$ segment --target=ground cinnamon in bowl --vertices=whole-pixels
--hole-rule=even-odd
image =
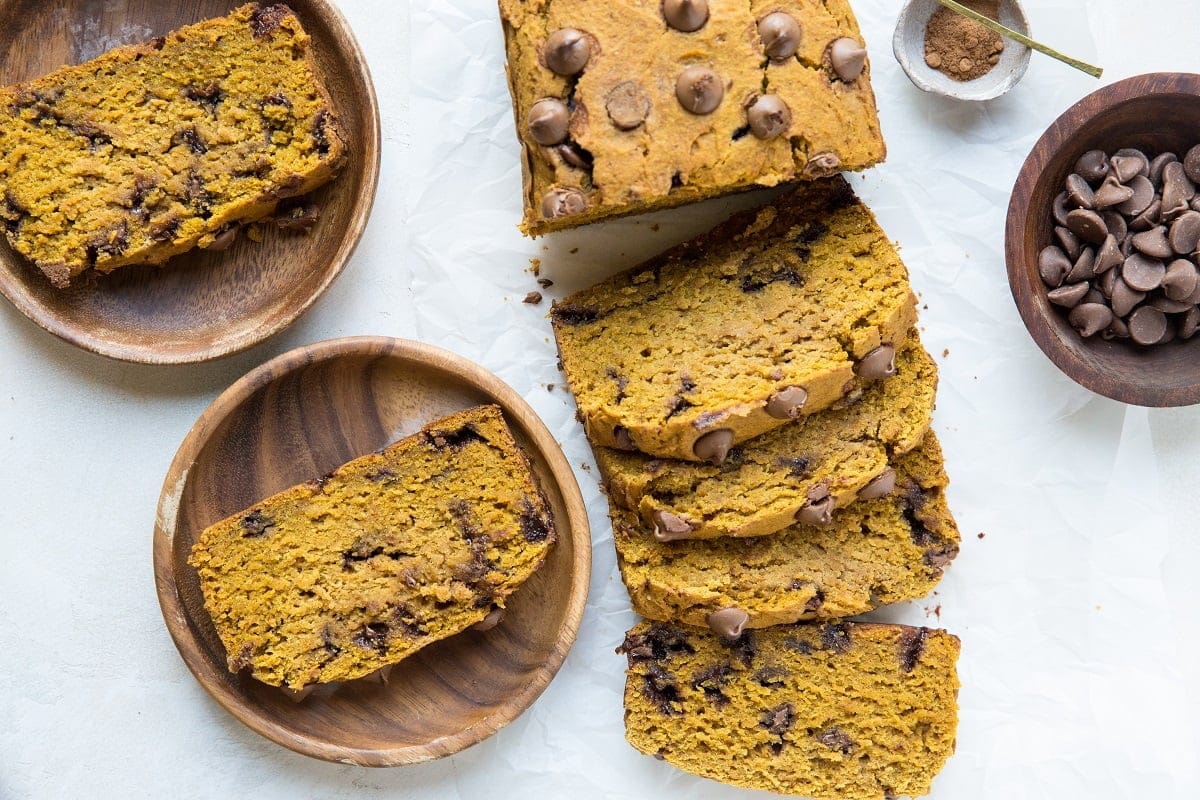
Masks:
[[[926,28],[925,41],[925,64],[953,79],[964,82],[979,78],[995,67],[1004,48],[1003,38],[977,22],[942,6],[932,15]],[[963,0],[963,5],[994,20],[999,20],[999,0]]]

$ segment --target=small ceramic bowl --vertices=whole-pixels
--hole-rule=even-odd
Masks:
[[[1050,126],[1032,150],[1018,176],[1008,210],[1005,246],[1008,276],[1012,294],[1028,330],[1043,352],[1068,376],[1090,390],[1122,402],[1151,407],[1179,406],[1200,403],[1200,338],[1142,349],[1126,342],[1095,337],[1084,340],[1071,327],[1062,311],[1050,303],[1038,272],[1038,253],[1053,237],[1052,204],[1080,155],[1096,148],[1111,152],[1129,146],[1153,154],[1169,151],[1182,154],[1200,141],[1200,74],[1158,73],[1130,78],[1096,91],[1070,108]]]
[[[1001,96],[1018,83],[1024,75],[1029,65],[1031,50],[1026,46],[1006,38],[999,63],[983,76],[970,81],[957,81],[928,66],[925,61],[925,29],[936,11],[944,7],[935,0],[908,0],[904,5],[898,18],[893,40],[894,54],[906,74],[914,85],[924,91],[960,100],[983,101]],[[1025,35],[1029,36],[1029,24],[1021,4],[1016,0],[999,0],[999,21],[1004,25]]]

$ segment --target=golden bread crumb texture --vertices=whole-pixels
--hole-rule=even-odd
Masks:
[[[208,20],[142,44],[119,48],[81,65],[65,67],[32,82],[0,89],[0,218],[10,243],[61,288],[90,267],[104,273],[128,264],[158,264],[191,248],[212,246],[234,227],[271,215],[281,199],[305,194],[333,178],[347,151],[311,52],[311,40],[287,6],[250,4],[222,18]]]
[[[563,367],[592,443],[660,456],[691,460],[710,460],[701,442],[724,436],[731,445],[829,407],[862,386],[891,374],[890,361],[916,320],[916,302],[904,264],[874,218],[840,177],[800,186],[764,207],[737,215],[710,232],[554,305],[552,320]]]
[[[610,0],[500,0],[515,120],[524,155],[525,232],[536,235],[609,217],[676,205],[755,186],[768,186],[869,167],[885,157],[862,35],[847,0]]]
[[[812,619],[827,620],[858,615],[886,605],[925,597],[941,578],[944,569],[957,555],[961,537],[943,496],[947,480],[937,436],[930,430],[919,447],[893,462],[892,475],[880,483],[891,491],[885,494],[873,493],[834,514],[828,525],[798,523],[772,536],[662,541],[630,511],[611,505],[618,562],[635,611],[646,618],[705,626],[710,614],[733,607],[747,613],[746,627],[755,628]]]
[[[288,489],[203,530],[188,561],[198,570],[206,607],[225,647],[231,672],[246,669],[261,682],[298,690],[311,684],[358,679],[483,620],[521,585],[544,560],[556,536],[553,521],[527,461],[495,406],[483,406],[450,416],[381,451],[349,462],[324,478]]]
[[[894,625],[855,623],[780,626],[746,632],[734,641],[723,640],[711,631],[690,626],[642,622],[630,632],[621,648],[629,662],[625,695],[626,736],[635,748],[684,770],[738,786],[825,800],[879,800],[928,794],[932,780],[956,748],[959,640],[945,631]]]

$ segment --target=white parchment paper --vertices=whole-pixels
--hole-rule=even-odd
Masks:
[[[759,796],[686,775],[627,747],[622,726],[623,659],[612,652],[634,620],[615,568],[608,522],[591,458],[558,370],[547,315],[550,302],[682,240],[761,198],[747,195],[530,242],[518,235],[520,177],[497,11],[492,0],[342,0],[375,73],[386,128],[383,177],[371,225],[351,265],[325,298],[290,331],[243,355],[190,369],[160,369],[109,363],[51,339],[6,304],[0,306],[0,741],[0,798],[254,797],[259,798],[731,798]],[[235,378],[271,356],[307,342],[356,333],[417,338],[459,352],[495,371],[527,398],[561,442],[587,498],[595,542],[591,595],[579,639],[557,678],[528,713],[485,743],[438,762],[384,772],[326,764],[289,753],[248,730],[214,704],[187,673],[160,622],[150,567],[150,533],[162,474],[196,415]],[[1194,409],[1146,412],[1102,399],[1074,385],[1044,358],[1023,329],[1008,292],[1001,251],[1009,188],[1027,151],[1056,114],[1099,84],[1039,55],[1012,94],[984,105],[965,105],[923,95],[909,84],[890,54],[895,0],[853,0],[870,49],[889,161],[854,182],[901,250],[922,300],[921,330],[943,373],[936,421],[954,483],[949,495],[964,535],[963,551],[934,596],[876,617],[948,628],[964,639],[959,750],[936,782],[933,797],[943,800],[1194,798],[1200,783],[1200,643],[1197,603],[1200,417]],[[1037,38],[1107,68],[1103,83],[1154,69],[1200,70],[1200,8],[1185,0],[1153,0],[1134,9],[1119,0],[1046,0],[1026,5]],[[555,284],[538,307],[520,302],[536,285],[530,260]]]

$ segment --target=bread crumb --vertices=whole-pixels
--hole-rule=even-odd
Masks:
[[[945,348],[942,353],[943,358],[948,357],[950,353],[950,352],[949,348]]]
[[[538,258],[531,258],[530,261],[530,267],[529,271],[536,277],[536,276],[540,275],[541,264],[541,260]]]

